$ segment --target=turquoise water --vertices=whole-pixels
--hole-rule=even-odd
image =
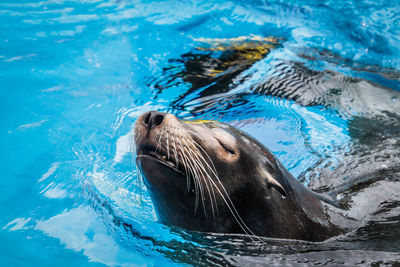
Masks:
[[[253,263],[323,262],[332,259],[338,263],[368,263],[399,260],[400,242],[398,205],[400,198],[395,192],[388,193],[393,213],[376,221],[388,228],[367,228],[346,239],[320,244],[271,240],[268,248],[258,248],[235,237],[191,233],[159,224],[145,187],[138,181],[130,143],[133,125],[140,114],[149,110],[169,111],[184,119],[197,118],[214,119],[230,123],[250,133],[273,151],[287,168],[305,184],[315,188],[332,188],[361,170],[367,173],[386,169],[383,181],[399,182],[399,126],[400,58],[400,14],[398,1],[250,1],[105,1],[99,0],[77,1],[48,1],[36,2],[3,0],[0,4],[0,140],[1,144],[0,215],[0,261],[2,266],[141,265],[209,264],[238,265]],[[278,45],[262,59],[248,67],[229,80],[228,86],[218,81],[198,88],[183,76],[186,53],[202,54],[195,49],[202,46],[200,38],[231,38],[251,35],[277,37]],[[334,79],[339,81],[357,79],[361,82],[335,86],[340,93],[304,99],[254,90],[277,69],[279,61],[294,67],[299,62],[308,71],[325,73],[321,80]],[[360,99],[345,92],[355,85]]]

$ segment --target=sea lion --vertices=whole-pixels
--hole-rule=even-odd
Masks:
[[[227,124],[215,121],[183,121],[171,114],[154,111],[150,111],[140,116],[135,125],[136,162],[143,176],[159,219],[163,223],[201,232],[242,233],[254,236],[320,241],[344,232],[348,229],[348,225],[343,224],[346,218],[331,211],[330,201],[306,188],[291,175],[271,152],[256,140],[243,132]]]

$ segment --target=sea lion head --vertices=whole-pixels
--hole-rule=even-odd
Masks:
[[[181,120],[171,114],[151,111],[140,116],[135,125],[136,161],[141,171],[160,220],[165,223],[199,231],[253,233],[262,235],[266,225],[273,224],[273,217],[278,215],[284,207],[282,199],[289,197],[292,189],[274,155],[254,139],[237,129],[227,124],[215,121],[189,121]],[[260,217],[270,216],[269,222],[260,221]],[[250,223],[256,224],[251,229],[246,225]]]

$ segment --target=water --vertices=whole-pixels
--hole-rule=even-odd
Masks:
[[[197,265],[292,264],[391,264],[400,261],[400,187],[400,138],[400,15],[397,1],[323,1],[222,2],[218,1],[182,2],[174,1],[50,1],[36,2],[3,0],[0,4],[0,60],[1,108],[0,251],[2,266],[41,265],[162,265],[193,264]],[[273,151],[287,168],[307,186],[338,199],[349,207],[348,212],[365,222],[364,226],[349,234],[320,243],[267,239],[265,245],[237,236],[193,233],[165,226],[158,222],[146,190],[138,181],[130,147],[133,125],[140,114],[148,110],[168,111],[182,118],[207,118],[230,123],[250,133]],[[255,58],[240,61],[232,42],[226,44],[228,54],[212,50],[219,45],[213,38],[240,38],[269,37],[268,49]]]

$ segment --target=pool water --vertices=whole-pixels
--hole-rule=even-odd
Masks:
[[[400,261],[400,12],[397,1],[195,1],[162,1],[90,0],[74,1],[52,0],[39,2],[3,0],[0,4],[0,140],[1,144],[0,215],[0,261],[2,266],[140,265],[161,266],[185,264],[192,265],[300,264],[392,264]],[[240,235],[223,235],[189,232],[159,223],[146,189],[138,178],[132,151],[132,128],[139,115],[148,110],[166,111],[185,119],[197,118],[219,120],[233,125],[249,133],[273,151],[293,175],[310,188],[348,203],[350,214],[366,223],[354,232],[320,243],[267,239],[261,244]],[[268,38],[268,49],[254,58],[239,61],[235,44],[238,37],[243,37],[244,45],[255,43],[254,39]],[[215,49],[224,42],[226,52]]]

